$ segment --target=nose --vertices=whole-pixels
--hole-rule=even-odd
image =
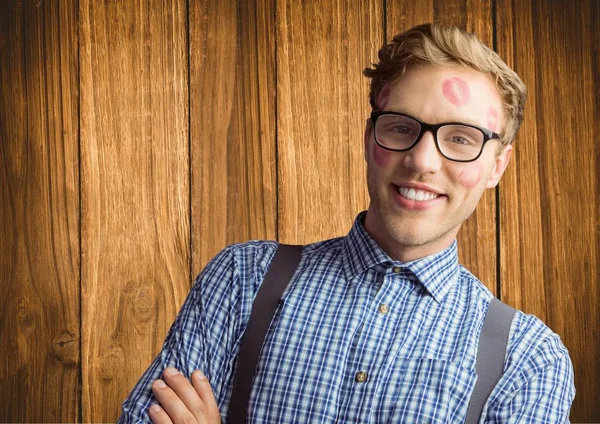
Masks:
[[[431,131],[426,131],[421,138],[413,148],[405,153],[404,163],[405,167],[417,174],[435,173],[440,170],[443,162],[443,158],[437,149],[435,143],[434,136]]]

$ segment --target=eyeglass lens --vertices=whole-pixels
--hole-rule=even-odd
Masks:
[[[461,125],[447,125],[440,128],[437,133],[437,141],[442,154],[450,159],[461,160],[468,160],[473,159],[479,155],[481,151],[484,139],[484,135],[479,129]],[[405,116],[389,114],[381,116],[376,120],[375,133],[377,141],[385,147],[398,150],[405,150],[410,148],[416,140],[421,131],[421,124],[413,119]]]

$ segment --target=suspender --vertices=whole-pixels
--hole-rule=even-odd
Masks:
[[[246,422],[246,414],[256,367],[267,331],[283,293],[294,273],[301,259],[302,246],[295,246],[280,244],[275,254],[274,258],[254,301],[248,324],[242,339],[237,365],[234,377],[232,396],[230,402],[227,424],[242,424]]]
[[[227,424],[246,424],[246,414],[251,393],[254,376],[265,337],[282,295],[291,279],[301,259],[302,246],[296,246],[280,244],[269,269],[255,299],[247,327],[243,336],[234,378],[232,395],[229,405]],[[468,407],[466,424],[476,424],[479,420],[484,404],[503,373],[503,368],[509,332],[515,309],[493,297],[485,318],[479,342],[476,363],[477,380]]]
[[[480,337],[476,361],[476,373],[478,377],[472,393],[467,413],[466,424],[476,424],[479,420],[485,403],[503,373],[503,369],[510,328],[515,312],[514,308],[501,302],[498,298],[493,298],[488,309]]]

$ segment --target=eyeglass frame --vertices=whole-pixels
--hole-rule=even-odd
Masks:
[[[415,147],[422,138],[425,132],[431,132],[433,136],[436,148],[442,157],[448,160],[455,162],[466,163],[475,161],[480,157],[487,142],[494,139],[501,140],[501,136],[489,129],[471,124],[460,122],[448,122],[437,124],[430,124],[425,122],[406,113],[390,111],[372,111],[370,118],[373,125],[373,133],[374,139],[378,146],[389,151],[402,152],[408,151]],[[482,133],[484,137],[479,154],[475,158],[466,160],[460,160],[447,157],[440,148],[437,135],[440,128],[451,125],[455,126],[459,125],[477,129]],[[396,149],[384,146],[378,141],[376,133],[376,122],[382,115],[395,115],[409,118],[420,124],[420,132],[413,143],[407,149]]]

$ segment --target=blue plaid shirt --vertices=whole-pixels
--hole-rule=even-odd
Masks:
[[[305,246],[299,268],[287,289],[267,335],[255,378],[249,408],[251,423],[459,423],[465,420],[468,402],[476,380],[475,365],[478,341],[486,312],[492,298],[491,292],[458,263],[456,241],[444,251],[421,259],[403,263],[391,260],[363,229],[364,212],[357,219],[347,236]],[[202,370],[210,381],[224,422],[227,416],[234,372],[242,335],[250,315],[252,303],[277,248],[277,242],[252,241],[227,247],[212,260],[198,277],[166,339],[162,351],[149,367],[123,404],[122,422],[148,421],[147,408],[156,401],[151,392],[151,384],[167,366],[174,366],[188,376],[196,369]],[[572,365],[566,349],[558,336],[534,316],[517,311],[511,328],[503,376],[487,401],[481,423],[567,423],[569,410],[575,394]]]

